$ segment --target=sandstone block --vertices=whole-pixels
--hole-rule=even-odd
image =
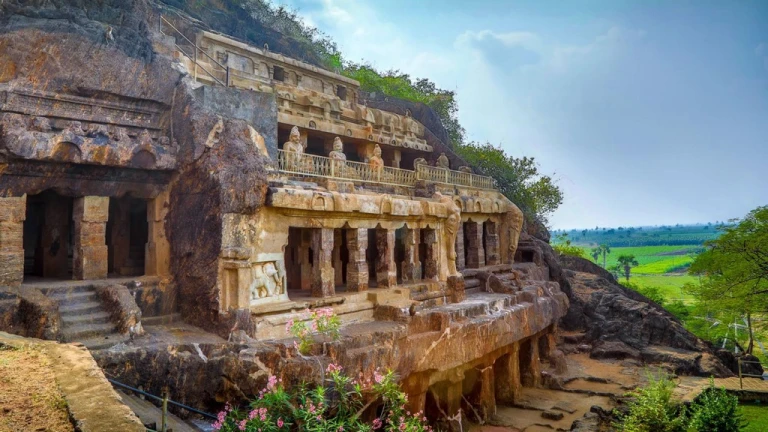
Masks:
[[[109,197],[88,196],[75,199],[73,212],[75,220],[81,220],[85,222],[99,222],[106,223],[108,219],[109,209]]]
[[[0,222],[21,222],[25,220],[26,216],[26,195],[19,197],[6,197],[0,198]]]
[[[19,286],[23,280],[24,258],[23,251],[13,252],[6,252],[0,251],[0,286],[4,285],[11,286]]]
[[[19,222],[4,222],[0,221],[0,251],[7,252],[16,252],[21,250],[23,254],[23,224]]]
[[[107,277],[108,250],[106,245],[101,246],[96,246],[76,247],[74,251],[74,277],[79,280],[98,279],[103,279]]]

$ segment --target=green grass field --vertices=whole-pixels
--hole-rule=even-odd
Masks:
[[[742,431],[747,432],[761,432],[768,431],[768,405],[744,404],[740,405],[741,411],[745,418],[749,423],[747,427]]]
[[[681,275],[637,275],[631,276],[630,283],[635,284],[641,287],[658,287],[665,299],[669,302],[680,299],[685,303],[689,304],[693,302],[693,296],[682,293],[682,287],[687,283],[696,283],[699,278],[683,274]]]
[[[616,264],[619,256],[624,255],[634,255],[640,265],[632,269],[632,273],[637,274],[663,274],[678,270],[682,267],[692,262],[694,253],[702,247],[699,245],[684,245],[682,246],[649,246],[621,247],[611,248],[611,253],[606,256],[606,264],[608,268]],[[581,246],[589,260],[594,260],[590,255],[591,247]],[[603,262],[602,255],[595,261],[602,266]]]

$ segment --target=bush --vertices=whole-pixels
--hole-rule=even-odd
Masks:
[[[346,376],[339,365],[331,364],[326,369],[328,386],[302,386],[293,394],[287,392],[278,379],[272,375],[269,379],[267,385],[250,404],[249,410],[239,410],[228,404],[218,415],[218,419],[213,425],[214,431],[229,432],[272,432],[283,431],[324,432],[353,431],[368,432],[379,431],[392,432],[396,431],[417,432],[431,431],[422,413],[411,414],[404,409],[407,398],[398,385],[394,373],[375,371],[373,380],[359,381]],[[365,410],[378,401],[382,404],[381,414],[370,423],[361,421],[360,417]]]
[[[582,258],[586,258],[584,249],[578,246],[572,245],[570,238],[569,240],[567,234],[564,233],[557,236],[554,243],[553,248],[556,252],[562,255],[569,255],[578,257]]]
[[[742,430],[746,423],[738,408],[738,398],[728,394],[724,388],[718,388],[714,386],[714,380],[710,379],[710,385],[694,401],[691,406],[691,410],[690,421],[688,431],[693,432],[736,432]]]
[[[663,374],[657,379],[649,376],[649,384],[629,394],[634,399],[628,404],[629,410],[625,415],[617,414],[619,419],[613,426],[620,432],[738,432],[747,425],[738,408],[738,399],[728,394],[724,388],[715,388],[713,379],[710,379],[710,385],[696,398],[688,409],[671,398],[676,384]]]
[[[326,308],[313,311],[307,309],[302,320],[298,321],[290,320],[286,325],[286,330],[295,337],[299,339],[298,343],[294,342],[294,345],[301,354],[308,354],[314,341],[313,337],[317,334],[330,336],[334,340],[339,340],[341,322],[339,317],[333,313],[332,308]]]
[[[671,313],[677,318],[682,321],[684,321],[688,319],[691,313],[692,308],[686,305],[683,301],[679,300],[675,300],[666,306],[665,305],[665,309]]]
[[[679,404],[672,400],[672,394],[675,384],[666,375],[662,375],[657,379],[649,375],[649,384],[636,390],[630,394],[634,399],[628,403],[629,410],[627,414],[619,417],[619,421],[613,424],[617,431],[622,432],[681,432],[686,430],[685,425],[684,411]]]

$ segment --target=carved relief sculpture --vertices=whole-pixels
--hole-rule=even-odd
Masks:
[[[443,237],[443,241],[447,252],[448,276],[455,276],[459,274],[456,264],[457,253],[455,248],[457,235],[461,218],[461,211],[454,201],[452,197],[443,195],[438,192],[434,194],[433,198],[444,204],[447,210],[447,217],[445,223],[445,233]]]
[[[265,298],[280,296],[284,291],[284,277],[279,270],[275,262],[266,262],[264,263],[255,263],[252,268],[252,282],[249,291],[251,304]]]
[[[382,152],[380,147],[377,143],[374,148],[373,155],[368,162],[372,169],[377,170],[381,170],[384,166],[384,162],[381,156]]]
[[[424,165],[428,166],[428,163],[426,159],[424,158],[416,158],[414,161],[414,170],[417,171],[419,170],[419,165]]]
[[[300,133],[298,127],[294,126],[291,130],[289,138],[289,141],[284,143],[283,149],[286,153],[286,165],[289,170],[298,170],[300,167],[300,162],[305,151],[300,139]]]
[[[448,169],[450,169],[450,164],[448,159],[444,152],[442,153],[441,153],[436,162],[436,167]]]
[[[329,154],[329,158],[335,160],[342,161],[346,161],[346,156],[343,152],[343,143],[339,137],[335,137],[333,143],[333,150]]]

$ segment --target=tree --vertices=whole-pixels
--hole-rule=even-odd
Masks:
[[[596,263],[601,253],[601,251],[600,247],[596,247],[591,249],[590,254],[593,258]]]
[[[578,246],[572,245],[567,233],[562,233],[557,236],[553,245],[553,249],[557,252],[562,255],[569,255],[584,258],[584,250]]]
[[[618,264],[623,268],[625,277],[627,282],[629,282],[631,270],[631,268],[639,265],[639,264],[634,255],[620,255],[617,260]]]
[[[585,238],[588,232],[589,231],[585,229],[583,230],[582,231],[582,238]]]
[[[721,314],[741,315],[748,329],[748,340],[746,352],[751,354],[754,346],[753,314],[768,312],[768,254],[768,205],[752,211],[739,221],[726,225],[722,225],[719,229],[722,233],[718,238],[707,242],[705,250],[696,257],[689,270],[690,274],[701,276],[699,285],[687,285],[686,290]]]
[[[611,254],[611,250],[609,246],[605,244],[601,244],[603,245],[598,246],[599,254],[601,254],[603,258],[603,268],[607,268],[606,267],[607,254]]]
[[[527,157],[517,158],[507,155],[504,150],[489,143],[483,144],[472,142],[464,145],[457,145],[455,149],[457,154],[484,175],[494,178],[499,191],[513,202],[519,206],[529,220],[535,219],[546,224],[548,215],[558,208],[563,200],[563,194],[553,178],[539,172],[535,159]]]

